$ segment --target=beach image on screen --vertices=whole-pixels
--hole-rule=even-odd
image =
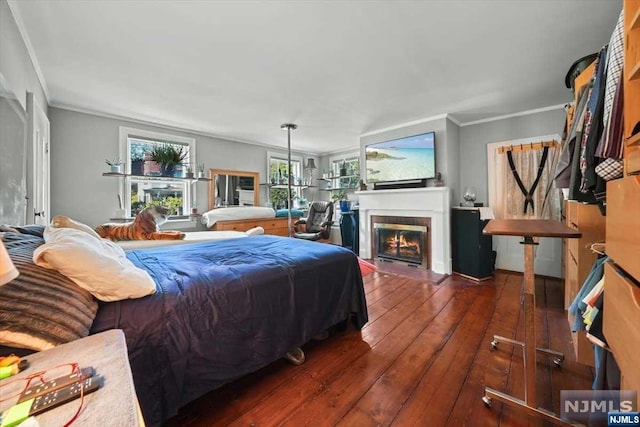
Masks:
[[[431,178],[435,177],[434,132],[368,145],[366,151],[367,183],[416,179]]]

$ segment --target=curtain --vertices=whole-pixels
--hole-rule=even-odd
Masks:
[[[511,170],[506,152],[498,156],[500,165],[497,171],[500,175],[496,177],[501,183],[501,192],[498,196],[497,218],[524,219],[560,219],[559,200],[559,193],[553,182],[553,173],[557,159],[558,153],[555,147],[549,147],[548,157],[536,188],[533,194],[533,210],[530,203],[524,213],[525,197],[518,185]],[[542,148],[518,151],[511,151],[514,166],[526,190],[530,190],[537,176],[539,167],[543,154]]]

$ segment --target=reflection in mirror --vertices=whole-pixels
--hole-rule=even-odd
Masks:
[[[233,206],[259,206],[259,174],[256,172],[249,172],[230,170],[209,169],[210,184],[209,193],[209,209]]]
[[[0,158],[0,224],[25,225],[27,218],[27,207],[26,202],[27,192],[26,183],[27,175],[26,171],[27,157],[27,126],[26,113],[15,95],[9,88],[8,84],[0,73],[0,144],[3,154]]]

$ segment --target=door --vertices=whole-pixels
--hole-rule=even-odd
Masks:
[[[489,206],[493,207],[495,212],[499,201],[498,195],[503,191],[503,186],[498,177],[503,176],[502,168],[506,167],[504,159],[496,153],[497,148],[507,145],[527,144],[550,140],[560,140],[560,136],[556,134],[511,141],[506,141],[487,144]],[[534,270],[536,274],[562,278],[562,239],[556,238],[541,238],[535,249],[534,264]],[[493,236],[493,247],[497,254],[495,268],[500,269],[522,272],[524,268],[524,252],[523,247],[520,243],[521,238],[506,236]]]
[[[28,178],[30,182],[28,186],[28,222],[36,224],[47,225],[50,221],[50,127],[48,118],[42,109],[35,100],[32,93],[27,93],[28,132],[29,140],[28,145],[30,153],[28,165],[29,169]]]

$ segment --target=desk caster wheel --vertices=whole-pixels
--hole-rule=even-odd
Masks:
[[[552,361],[556,368],[561,368],[562,366],[563,359],[559,358],[556,358],[552,360]]]
[[[495,340],[494,340],[490,343],[493,350],[497,349],[498,345],[498,342]]]
[[[487,396],[485,396],[481,398],[483,402],[487,408],[491,408],[492,404],[492,398]]]

